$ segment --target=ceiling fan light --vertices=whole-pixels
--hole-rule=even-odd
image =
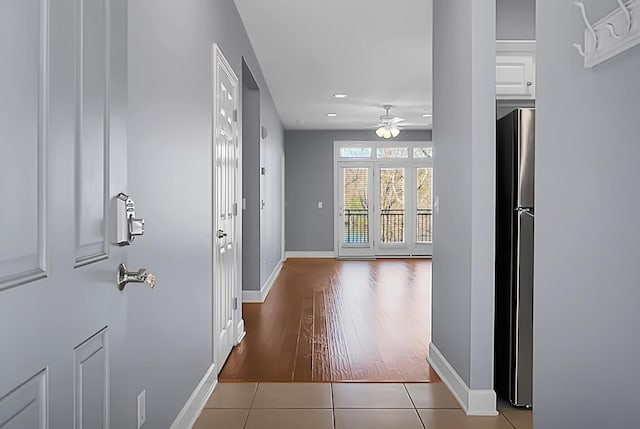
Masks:
[[[384,127],[379,127],[376,131],[376,135],[381,138],[383,137],[384,131]]]
[[[392,127],[390,131],[393,138],[397,137],[400,133],[400,129],[394,126],[395,127]]]
[[[387,127],[385,127],[383,137],[386,139],[388,139],[392,137],[392,133],[390,129]]]

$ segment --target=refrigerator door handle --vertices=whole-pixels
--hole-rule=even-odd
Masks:
[[[513,210],[515,211],[514,212],[521,214],[520,213],[526,214],[534,218],[535,217],[534,214],[533,208],[527,208],[519,207]]]

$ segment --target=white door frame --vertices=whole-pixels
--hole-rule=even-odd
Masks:
[[[432,243],[417,243],[416,236],[417,222],[413,213],[416,204],[407,204],[408,198],[415,200],[416,169],[421,167],[426,168],[433,168],[433,158],[414,158],[414,148],[433,147],[432,141],[334,141],[334,247],[338,256],[350,256],[355,257],[359,255],[345,255],[341,245],[341,224],[343,220],[340,214],[341,174],[341,166],[348,165],[366,165],[371,167],[373,174],[369,178],[375,182],[370,184],[370,198],[369,207],[371,220],[369,224],[370,230],[370,238],[374,244],[371,254],[362,257],[385,256],[414,256],[418,257],[431,256],[432,252]],[[379,169],[386,167],[400,167],[405,168],[405,242],[401,245],[381,245],[379,237],[380,222],[379,217]],[[408,148],[408,158],[377,158],[377,148]],[[371,152],[360,157],[341,157],[341,148],[359,148],[360,149],[371,148]]]
[[[352,161],[343,161],[337,162],[335,170],[335,177],[334,206],[337,211],[334,215],[335,222],[334,233],[334,238],[336,253],[336,257],[355,258],[374,258],[374,229],[372,221],[374,210],[372,202],[374,189],[373,182],[374,178],[373,174],[374,168],[373,162],[369,159],[361,159]],[[358,244],[344,245],[342,242],[344,222],[344,210],[342,200],[342,188],[343,177],[342,172],[344,168],[368,168],[368,234],[369,242],[365,244]]]
[[[219,81],[220,77],[218,74],[221,70],[234,85],[233,94],[236,108],[234,112],[227,112],[227,115],[232,115],[235,123],[234,137],[236,145],[235,157],[239,157],[240,150],[238,129],[239,83],[237,76],[225,58],[217,44],[213,44],[212,49],[213,98],[212,107],[212,238],[212,287],[213,309],[213,355],[217,373],[222,370],[222,366],[228,357],[227,348],[219,344],[221,328],[218,315],[223,314],[227,306],[239,305],[237,281],[238,277],[237,269],[239,257],[238,252],[238,207],[237,203],[239,191],[239,158],[233,168],[235,173],[232,179],[235,183],[234,187],[235,193],[227,195],[233,200],[234,207],[232,215],[228,218],[230,226],[225,232],[231,239],[232,248],[231,287],[226,291],[221,289],[217,277],[221,268],[218,264],[216,254],[219,250],[219,241],[217,234],[221,221],[218,217],[218,185],[216,177],[217,160],[216,133],[219,128],[218,119],[220,107],[218,101]],[[238,312],[234,308],[229,335],[230,344],[236,345],[239,334],[239,320]],[[225,156],[229,156],[228,152]]]
[[[412,244],[410,240],[411,225],[412,226],[408,193],[412,168],[405,159],[398,160],[394,159],[383,159],[374,163],[374,189],[373,200],[374,209],[373,213],[374,237],[375,242],[374,251],[374,255],[393,256],[410,256],[412,253]],[[380,181],[380,170],[387,168],[404,168],[404,217],[405,221],[404,230],[404,242],[383,244],[380,235],[381,226]]]

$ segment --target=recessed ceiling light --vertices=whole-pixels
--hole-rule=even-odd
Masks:
[[[337,99],[342,99],[347,98],[347,94],[341,93],[336,93],[338,94],[334,94],[333,97]]]
[[[337,117],[337,114],[335,113],[327,113],[327,115],[325,116],[330,117]]]
[[[428,113],[425,113],[423,114],[422,115],[423,118],[428,118],[432,117],[432,114]]]

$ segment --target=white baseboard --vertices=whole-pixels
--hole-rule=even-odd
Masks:
[[[236,344],[240,344],[246,335],[245,326],[244,320],[242,318],[238,323],[236,332],[238,335]]]
[[[471,390],[461,378],[434,344],[432,342],[429,347],[429,353],[428,362],[452,392],[460,404],[467,415],[480,416],[494,416],[498,414],[496,410],[496,395],[494,390]]]
[[[265,283],[262,287],[260,291],[242,291],[243,303],[263,303],[266,299],[266,298],[275,282],[282,268],[282,260],[276,266],[271,274]]]
[[[217,373],[215,363],[211,365],[183,407],[170,427],[170,429],[192,429],[192,428],[215,388],[217,384]]]
[[[335,258],[336,256],[335,252],[333,251],[320,252],[314,251],[286,251],[286,258]]]

